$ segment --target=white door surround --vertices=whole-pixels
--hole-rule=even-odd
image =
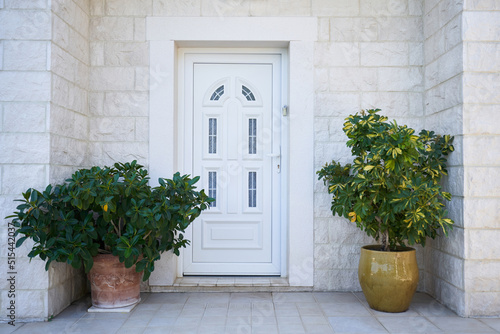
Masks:
[[[152,182],[161,176],[171,175],[180,167],[178,135],[179,100],[178,81],[178,47],[286,48],[288,52],[288,96],[289,115],[286,119],[288,134],[288,161],[283,163],[289,167],[288,182],[284,185],[288,188],[282,199],[288,209],[281,217],[285,224],[286,243],[282,246],[287,255],[286,269],[281,275],[288,278],[290,286],[313,286],[313,188],[315,181],[314,164],[314,131],[313,127],[314,101],[314,84],[313,80],[314,58],[314,42],[317,38],[317,19],[309,17],[286,18],[208,17],[148,17],[146,27],[147,35],[150,45],[150,103],[149,166]],[[172,285],[176,277],[180,275],[177,260],[166,254],[157,262],[156,269],[150,279],[150,285],[159,287]]]

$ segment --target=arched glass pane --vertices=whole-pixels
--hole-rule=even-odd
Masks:
[[[222,85],[216,89],[211,96],[210,100],[212,101],[216,101],[220,99],[220,98],[224,93],[224,85]]]
[[[249,101],[255,101],[255,97],[253,93],[252,93],[250,89],[243,85],[242,86],[242,95]]]

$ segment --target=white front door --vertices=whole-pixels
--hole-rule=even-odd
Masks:
[[[186,101],[185,105],[187,116],[186,133],[191,133],[192,140],[186,153],[192,167],[193,174],[202,176],[200,184],[214,201],[209,210],[205,211],[192,225],[191,245],[185,253],[183,275],[280,275],[280,151],[281,147],[280,134],[281,59],[279,55],[213,54],[186,55],[185,72]]]

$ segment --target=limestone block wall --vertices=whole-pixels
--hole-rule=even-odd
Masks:
[[[448,207],[449,215],[456,223],[448,238],[438,238],[426,248],[426,276],[425,287],[428,292],[459,313],[463,315],[464,295],[464,228],[462,212],[464,190],[463,179],[462,82],[463,78],[462,59],[463,44],[461,39],[462,27],[461,23],[463,6],[462,2],[443,0],[441,1],[425,1],[424,10],[424,26],[425,94],[424,100],[425,108],[425,128],[434,130],[441,134],[450,134],[455,136],[454,146],[455,150],[448,161],[448,169],[449,175],[445,181],[444,188],[452,194],[452,200]]]
[[[16,318],[42,319],[48,314],[48,301],[47,290],[49,286],[49,276],[44,270],[44,262],[34,259],[30,264],[27,255],[29,250],[25,247],[15,250],[15,268],[8,268],[8,226],[3,218],[14,211],[17,204],[13,200],[29,187],[43,188],[49,182],[50,160],[50,143],[49,126],[51,90],[50,64],[51,15],[46,1],[20,2],[10,1],[2,2],[0,6],[0,166],[0,218],[2,222],[0,229],[0,269],[1,309],[6,311],[12,299],[8,296],[12,290],[7,278],[15,275],[15,286]],[[0,319],[6,320],[7,312],[1,311]],[[6,275],[13,270],[18,274]]]
[[[95,165],[102,165],[111,164],[117,161],[131,161],[135,159],[141,163],[147,165],[148,153],[149,67],[149,58],[148,45],[145,34],[145,17],[152,14],[153,1],[145,1],[91,0],[90,36],[90,90],[89,99],[91,115],[89,133],[91,143],[90,152],[90,164]]]
[[[419,131],[423,124],[423,68],[422,1],[330,1],[316,2],[314,13],[319,16],[319,39],[315,47],[315,170],[333,159],[346,163],[352,161],[350,151],[345,145],[347,138],[342,131],[344,120],[349,114],[358,112],[362,109],[381,108],[384,114]],[[322,181],[317,181],[315,188],[314,206],[315,210],[315,290],[360,290],[357,275],[360,247],[374,242],[344,218],[333,217],[330,208],[331,197]],[[424,288],[423,252],[419,249],[420,283],[419,290]]]
[[[463,209],[464,239],[464,259],[465,314],[469,316],[500,316],[500,250],[497,243],[500,238],[500,157],[500,121],[499,117],[500,105],[499,83],[500,79],[500,65],[498,61],[500,54],[500,4],[492,2],[471,1],[465,3],[462,19],[463,53],[463,127],[464,203]]]

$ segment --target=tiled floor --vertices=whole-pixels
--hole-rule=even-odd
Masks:
[[[53,334],[66,333],[105,334],[120,333],[192,333],[215,334],[232,333],[236,334],[311,333],[496,333],[500,333],[500,319],[481,319],[461,318],[425,294],[417,293],[409,310],[405,313],[391,314],[374,311],[368,307],[362,293],[310,292],[258,292],[254,293],[240,292],[231,293],[209,292],[177,292],[173,293],[144,293],[141,302],[131,313],[86,313],[90,298],[83,299],[73,304],[49,322],[19,324],[14,328],[6,324],[0,324],[0,333]]]

